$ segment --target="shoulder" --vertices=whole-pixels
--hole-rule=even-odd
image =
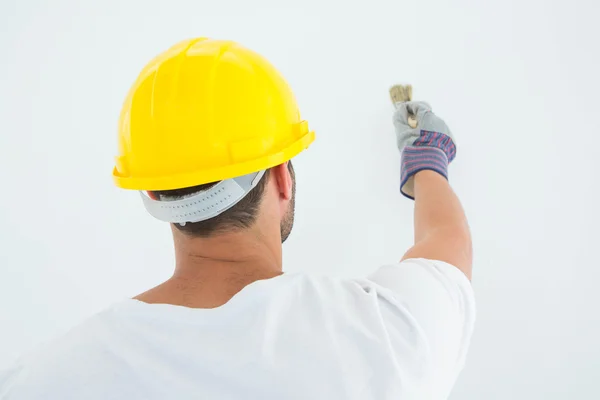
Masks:
[[[8,366],[3,365],[0,369],[0,399],[8,399],[11,391],[23,368],[22,359],[20,359]]]
[[[325,315],[328,322],[357,329],[371,337],[378,337],[388,348],[397,365],[404,373],[419,379],[427,379],[443,390],[449,390],[457,375],[463,367],[473,330],[476,312],[473,289],[468,279],[457,267],[441,261],[424,259],[410,259],[381,267],[367,276],[351,279],[341,279],[306,275],[299,279],[303,293],[307,295],[304,299],[318,315]]]
[[[68,389],[63,383],[72,381],[76,378],[79,371],[90,366],[95,353],[94,349],[101,349],[103,333],[110,328],[110,312],[106,310],[91,317],[82,323],[74,327],[64,334],[40,344],[33,349],[24,354],[8,367],[0,370],[0,399],[24,398],[31,399],[38,399],[52,397],[56,391],[60,392]]]
[[[441,261],[424,259],[409,259],[399,263],[382,267],[368,277],[367,284],[371,284],[379,292],[381,315],[390,333],[400,327],[410,326],[424,343],[423,361],[431,372],[431,377],[441,391],[447,393],[452,386],[458,374],[462,370],[474,328],[476,312],[474,293],[470,282],[463,272],[452,265]],[[403,337],[398,337],[396,342],[401,343]]]

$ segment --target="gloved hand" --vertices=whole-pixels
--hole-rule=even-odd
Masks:
[[[430,105],[424,102],[404,102],[395,104],[394,122],[398,147],[401,153],[401,193],[409,198],[414,200],[414,175],[418,172],[424,170],[434,170],[448,179],[448,165],[455,158],[456,148],[451,132],[446,123],[432,112]],[[408,125],[410,116],[415,116],[417,121],[416,129]]]

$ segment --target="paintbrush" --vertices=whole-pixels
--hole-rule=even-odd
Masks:
[[[398,84],[391,87],[389,91],[391,100],[395,107],[397,103],[402,103],[407,102],[412,100],[412,88],[411,84],[403,85]],[[408,111],[408,122],[409,126],[413,129],[417,127],[417,120],[416,116],[409,106]]]

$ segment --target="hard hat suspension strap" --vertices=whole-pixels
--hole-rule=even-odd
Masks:
[[[141,191],[141,197],[148,212],[156,218],[162,221],[184,225],[189,222],[192,223],[206,220],[215,217],[235,205],[255,187],[264,175],[265,170],[256,172],[235,178],[223,180],[207,190],[183,198],[172,200],[159,200],[150,198],[147,193]]]

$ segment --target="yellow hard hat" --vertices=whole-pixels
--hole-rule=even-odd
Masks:
[[[242,176],[284,163],[309,146],[315,135],[301,118],[293,93],[280,73],[262,56],[233,42],[203,38],[197,38],[179,43],[157,57],[144,68],[128,94],[122,109],[119,126],[119,152],[113,174],[116,185],[122,188],[149,191],[178,189]]]

